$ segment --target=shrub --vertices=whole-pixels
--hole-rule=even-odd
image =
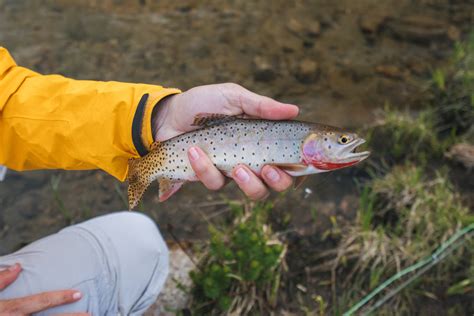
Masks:
[[[267,214],[273,205],[268,204],[258,204],[251,208],[234,205],[233,209],[236,216],[234,222],[221,230],[210,225],[209,232],[211,236],[208,252],[199,265],[199,269],[191,273],[194,286],[191,307],[195,314],[220,314],[225,312],[240,314],[246,314],[256,309],[260,311],[268,309],[275,305],[276,295],[279,286],[281,269],[286,247],[272,233],[270,227],[266,224]]]

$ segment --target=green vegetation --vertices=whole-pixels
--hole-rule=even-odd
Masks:
[[[468,209],[462,205],[460,197],[455,191],[444,173],[439,172],[432,177],[425,176],[422,168],[411,165],[394,167],[385,177],[375,179],[366,185],[361,196],[360,207],[355,225],[346,227],[338,246],[337,257],[333,259],[331,266],[344,272],[344,281],[338,285],[344,289],[342,299],[338,303],[340,309],[345,310],[368,291],[374,288],[395,273],[429,255],[444,241],[470,221]],[[437,297],[433,290],[439,287],[448,288],[453,287],[451,277],[457,274],[468,275],[469,259],[474,257],[473,248],[466,247],[457,250],[452,259],[447,259],[438,265],[428,277],[420,279],[414,287],[406,289],[382,310],[390,315],[389,310],[395,308],[399,311],[408,311],[413,308],[412,301],[421,296]],[[460,285],[450,291],[460,291],[459,287],[469,281],[462,280]]]
[[[270,204],[256,205],[254,209],[234,207],[234,222],[220,230],[210,226],[211,241],[208,252],[193,276],[194,283],[192,309],[197,314],[267,314],[275,308],[277,293],[280,305],[287,303],[299,304],[293,308],[308,315],[341,315],[368,293],[397,273],[404,270],[394,281],[363,308],[367,311],[382,296],[391,293],[396,294],[377,309],[377,315],[411,314],[424,299],[449,302],[448,315],[458,315],[474,309],[474,303],[468,298],[474,294],[474,239],[468,239],[459,247],[449,248],[449,256],[439,262],[431,256],[436,249],[462,228],[474,223],[473,211],[464,205],[465,198],[460,195],[452,181],[452,165],[445,160],[445,153],[451,145],[464,141],[474,134],[474,38],[471,42],[457,46],[453,64],[446,70],[435,70],[430,84],[428,106],[417,114],[397,111],[386,107],[379,121],[365,133],[372,155],[370,159],[369,179],[363,179],[356,219],[349,223],[337,220],[335,215],[326,215],[331,228],[318,232],[317,241],[335,244],[331,248],[313,255],[303,255],[297,260],[311,260],[303,265],[316,273],[316,284],[301,280],[285,283],[287,292],[278,294],[280,280],[290,279],[281,269],[286,249],[272,234],[266,222]],[[314,205],[307,210],[314,222],[321,217],[318,206]],[[421,262],[430,262],[429,269],[419,271],[411,268]],[[302,249],[292,244],[291,251]],[[410,284],[406,287],[397,289],[401,284]]]
[[[50,182],[53,198],[58,209],[67,225],[71,225],[73,222],[73,215],[70,209],[68,209],[65,205],[64,201],[59,192],[59,189],[61,181],[61,175],[53,175]]]
[[[416,115],[394,111],[387,107],[380,122],[369,131],[369,145],[375,154],[372,158],[375,166],[382,167],[383,173],[372,173],[372,179],[364,185],[361,194],[358,215],[355,225],[346,227],[338,244],[337,255],[331,262],[333,275],[338,271],[344,274],[344,280],[338,287],[344,289],[339,300],[335,300],[338,310],[345,310],[366,294],[392,275],[430,255],[441,244],[461,228],[473,223],[472,212],[463,205],[461,197],[449,180],[448,165],[444,166],[443,155],[450,145],[464,140],[474,125],[474,36],[468,43],[457,45],[453,62],[446,71],[434,70],[431,88],[430,106]],[[473,291],[474,243],[470,239],[467,245],[458,249],[442,262],[382,307],[377,313],[390,314],[410,313],[415,307],[415,302],[424,297],[436,299],[442,296],[467,295]],[[453,305],[450,311],[455,314],[466,310],[466,306]],[[338,297],[334,289],[333,296]]]
[[[369,145],[372,149],[372,160],[385,162],[391,165],[397,163],[408,160],[412,161],[416,161],[424,164],[432,160],[441,158],[446,145],[437,139],[437,134],[435,130],[431,111],[425,111],[420,113],[416,117],[407,113],[401,113],[386,107],[378,124],[368,131],[368,141]]]
[[[372,152],[370,173],[371,177],[362,187],[356,224],[343,227],[336,250],[329,250],[320,257],[327,258],[321,265],[322,270],[331,270],[332,278],[333,314],[338,315],[395,273],[427,257],[441,244],[458,230],[474,222],[472,211],[463,205],[461,197],[449,179],[449,166],[444,159],[444,154],[451,145],[471,139],[474,132],[474,36],[466,44],[457,44],[453,63],[445,70],[435,70],[429,90],[430,96],[427,108],[417,114],[399,112],[386,107],[379,121],[368,130],[368,143]],[[472,294],[474,290],[474,242],[471,238],[464,246],[457,249],[447,258],[377,310],[377,314],[396,315],[407,313],[414,310],[416,302],[423,298],[438,299]],[[472,304],[468,306],[457,303],[448,311],[454,315],[473,308]]]
[[[208,227],[211,237],[208,253],[201,262],[198,270],[192,272],[191,276],[194,284],[192,308],[195,314],[218,314],[225,312],[240,314],[245,314],[255,311],[263,311],[275,305],[279,286],[282,263],[286,248],[272,233],[270,228],[267,224],[267,212],[272,209],[272,204],[258,204],[252,207],[239,205],[232,205],[235,221],[225,227],[218,229],[213,226]]]
[[[436,70],[433,76],[433,82],[430,91],[432,95],[431,102],[434,106],[435,111],[435,115],[434,119],[437,131],[443,136],[455,134],[454,135],[458,136],[464,133],[474,126],[474,32],[466,43],[459,43],[456,45],[452,65],[444,71]]]

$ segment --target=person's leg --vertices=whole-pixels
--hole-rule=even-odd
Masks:
[[[47,291],[73,288],[81,291],[84,297],[78,302],[49,310],[40,314],[47,315],[62,312],[78,312],[87,311],[95,315],[138,315],[144,312],[155,300],[165,281],[168,271],[168,250],[154,222],[140,213],[128,212],[121,212],[100,217],[66,228],[55,234],[35,242],[10,255],[0,257],[0,268],[19,262],[24,267],[19,279],[0,293],[0,300],[20,297]]]

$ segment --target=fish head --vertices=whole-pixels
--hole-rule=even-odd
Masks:
[[[366,141],[354,133],[336,129],[328,129],[330,130],[312,132],[307,136],[302,145],[302,153],[303,161],[306,165],[310,165],[321,171],[328,171],[342,168],[354,165],[367,158],[371,153],[367,151],[357,152],[357,148]]]

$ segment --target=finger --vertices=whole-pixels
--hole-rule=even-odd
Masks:
[[[4,270],[0,271],[0,290],[2,290],[15,281],[17,278],[22,269],[20,265],[21,264],[16,263],[15,264]]]
[[[281,192],[286,190],[292,185],[293,181],[292,177],[283,171],[278,168],[271,166],[267,165],[262,168],[262,176],[266,184],[271,188],[276,191]]]
[[[258,177],[247,167],[243,165],[239,165],[233,169],[232,176],[233,178],[241,189],[250,199],[255,200],[260,200],[266,198],[269,194],[269,193],[266,187]]]
[[[298,115],[299,109],[296,105],[288,104],[279,102],[268,97],[259,95],[245,89],[238,97],[238,101],[237,104],[245,114],[271,120],[277,120],[292,119]]]
[[[217,190],[223,187],[225,183],[225,179],[221,172],[214,166],[212,162],[206,154],[198,147],[191,147],[188,151],[188,158],[193,169],[197,177],[208,189],[213,190]]]
[[[11,313],[15,313],[28,314],[37,312],[45,310],[56,306],[73,303],[81,299],[82,295],[80,292],[73,290],[63,290],[61,291],[46,292],[26,297],[4,301],[2,303],[2,308]]]

